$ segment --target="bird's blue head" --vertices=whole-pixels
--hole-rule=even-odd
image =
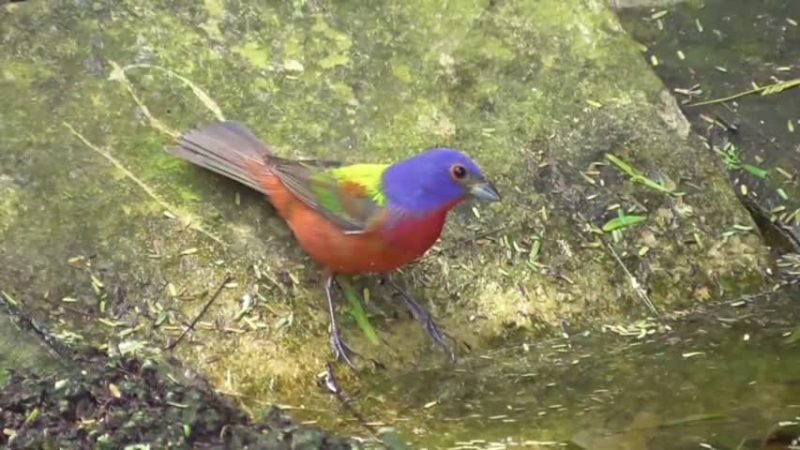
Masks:
[[[383,191],[390,204],[406,210],[422,213],[431,212],[454,206],[461,201],[470,198],[491,202],[500,201],[500,196],[494,186],[485,177],[475,162],[462,152],[447,148],[434,148],[401,162],[394,164],[387,169],[383,176]]]

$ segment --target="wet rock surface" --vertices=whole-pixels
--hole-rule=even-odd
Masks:
[[[796,169],[800,166],[800,153],[796,137],[800,129],[796,108],[800,75],[796,62],[800,54],[800,34],[798,28],[800,3],[778,0],[761,3],[734,1],[707,0],[702,2],[687,2],[667,8],[636,8],[621,12],[622,22],[633,37],[647,47],[644,56],[664,82],[675,94],[694,131],[704,138],[711,153],[725,162],[729,180],[737,196],[755,219],[769,245],[779,254],[800,251],[800,178]]]
[[[763,288],[769,255],[749,215],[730,190],[721,160],[709,154],[606,3],[598,0],[480,1],[397,3],[377,8],[365,3],[286,2],[267,6],[238,0],[123,2],[25,2],[0,9],[0,137],[0,233],[0,288],[24,303],[30,314],[74,341],[109,347],[142,343],[163,349],[187,330],[224,278],[234,276],[175,352],[215,386],[247,404],[327,405],[328,399],[312,390],[314,376],[330,357],[319,271],[297,247],[286,227],[259,195],[176,160],[163,151],[181,131],[225,117],[245,122],[281,155],[367,162],[399,160],[436,144],[464,148],[495,180],[505,200],[495,208],[462,208],[453,215],[440,245],[399,276],[452,334],[478,353],[499,345],[510,335],[560,335],[564,323],[576,328],[637,319],[700,302],[730,298]],[[352,344],[392,369],[444,364],[440,354],[429,351],[427,338],[387,289],[369,280],[357,280],[371,292],[366,308],[383,341],[371,347],[350,319],[343,320]],[[325,407],[297,408],[297,413],[325,424],[339,424],[339,417]],[[404,396],[382,399],[401,408]]]

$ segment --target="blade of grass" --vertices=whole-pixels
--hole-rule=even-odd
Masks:
[[[609,161],[621,171],[628,175],[632,183],[639,183],[663,193],[671,195],[676,195],[677,193],[672,189],[670,189],[655,181],[648,178],[643,175],[630,165],[624,161],[612,154],[606,154],[605,157]]]
[[[776,94],[792,88],[800,86],[800,78],[776,83],[741,92],[724,97],[689,104],[685,107],[692,107],[703,106],[727,102],[743,97],[759,93],[763,96]]]
[[[620,215],[619,217],[609,220],[602,228],[604,232],[612,232],[616,230],[620,230],[646,222],[647,216],[631,215]]]
[[[752,175],[760,179],[767,179],[768,171],[759,167],[748,164],[743,164],[743,169]]]
[[[380,342],[376,332],[369,322],[365,311],[362,305],[358,294],[350,282],[341,276],[338,280],[351,307],[349,311],[350,314],[354,319],[359,327],[365,334],[371,343],[377,346]]]
[[[689,425],[694,424],[700,422],[720,420],[725,420],[730,418],[724,414],[716,413],[710,413],[708,414],[700,414],[692,415],[682,418],[665,422],[660,425],[660,428],[665,428],[672,427]]]

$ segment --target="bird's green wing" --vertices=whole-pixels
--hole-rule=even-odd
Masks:
[[[288,160],[270,156],[269,164],[275,174],[296,197],[348,233],[356,234],[368,231],[380,223],[387,216],[386,200],[381,189],[382,175],[389,166],[385,164],[360,164],[343,166],[330,162]]]

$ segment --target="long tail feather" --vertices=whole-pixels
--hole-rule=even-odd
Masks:
[[[265,159],[272,155],[272,151],[264,144],[244,125],[238,122],[226,121],[212,124],[202,128],[188,132],[179,138],[177,146],[169,149],[170,153],[180,158],[234,180],[260,192],[267,194],[265,186],[258,181],[258,175],[269,172]]]

